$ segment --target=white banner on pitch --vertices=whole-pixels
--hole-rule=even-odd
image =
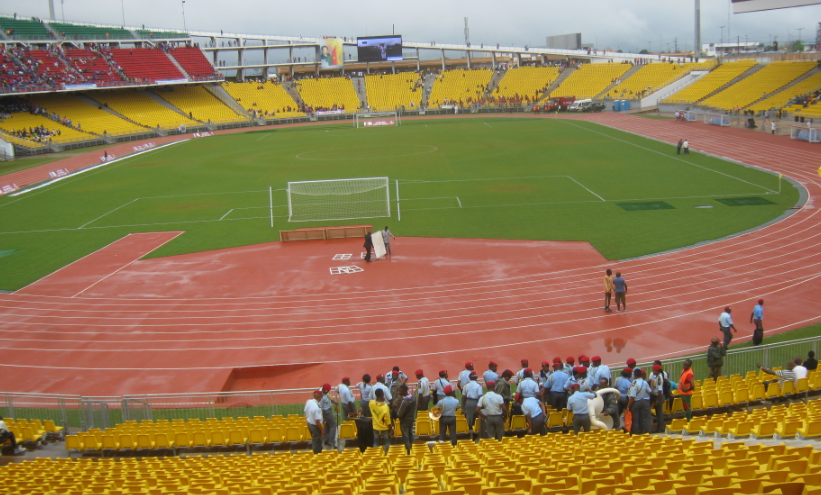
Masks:
[[[384,244],[384,240],[382,235],[380,231],[377,231],[372,234],[372,240],[376,259],[382,258],[386,256],[387,252]]]

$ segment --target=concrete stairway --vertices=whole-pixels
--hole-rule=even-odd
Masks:
[[[769,94],[765,97],[758,99],[746,107],[747,108],[760,102],[770,97],[775,94],[781,93],[783,91],[788,91],[790,87],[794,86],[804,80],[812,76],[821,72],[821,67],[814,67],[814,68],[784,86]]]
[[[492,95],[494,90],[498,87],[499,84],[506,74],[506,70],[496,70],[493,75],[488,85],[485,95],[486,97]]]
[[[202,86],[211,94],[221,102],[233,110],[237,114],[242,117],[252,120],[252,116],[219,84],[207,84]]]
[[[303,101],[298,91],[294,86],[293,82],[282,82],[282,86],[286,91],[294,100],[298,105]]]
[[[359,99],[361,108],[367,108],[368,105],[367,100],[366,85],[364,76],[352,76],[351,81]]]
[[[622,82],[623,82],[642,68],[645,65],[634,65],[619,78],[619,82],[615,82],[606,87],[605,89],[592,99],[602,99],[609,91]]]
[[[764,64],[756,64],[746,71],[740,75],[728,82],[694,103],[696,105],[705,100],[720,92],[743,79],[753,74],[764,67]]]
[[[146,89],[142,89],[141,92],[158,103],[171,110],[185,117],[190,119],[191,117],[187,114],[157,94],[152,91]],[[204,124],[201,120],[193,119],[195,120]]]
[[[184,76],[189,82],[193,79],[191,77],[178,61],[169,53],[165,51],[165,54],[167,57]]]
[[[116,111],[108,107],[86,95],[82,94],[75,94],[74,96],[88,104],[92,105],[115,116],[131,123],[137,126],[143,127],[147,129],[151,129],[150,128],[140,123],[135,121]]]
[[[576,67],[566,67],[562,72],[556,80],[552,83],[541,97],[537,101],[539,102],[550,97],[551,93],[557,89],[576,69]]]

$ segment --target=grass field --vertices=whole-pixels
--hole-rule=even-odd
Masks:
[[[195,139],[120,161],[17,197],[0,197],[0,289],[15,290],[131,232],[186,230],[184,234],[150,255],[164,256],[278,240],[278,230],[320,225],[349,224],[353,221],[288,223],[285,188],[288,181],[388,176],[394,199],[394,180],[400,181],[401,221],[397,220],[394,200],[391,219],[356,220],[388,225],[399,236],[417,236],[588,241],[608,259],[620,259],[658,252],[726,236],[771,221],[797,202],[799,192],[785,180],[780,186],[776,175],[696,153],[677,157],[672,146],[585,122],[545,119],[408,120],[400,127],[361,129],[338,125],[256,131]],[[275,229],[270,228],[268,187],[274,187]],[[744,198],[741,206],[731,206],[717,200]]]

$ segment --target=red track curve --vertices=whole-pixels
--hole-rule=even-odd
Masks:
[[[612,114],[599,114],[580,118],[670,143],[687,136],[692,148],[784,174],[802,184],[809,194],[805,206],[792,215],[761,229],[705,245],[623,262],[607,262],[592,256],[562,266],[524,257],[488,254],[488,260],[505,266],[497,275],[425,279],[400,263],[373,263],[364,274],[350,275],[345,289],[316,285],[253,291],[234,272],[223,275],[224,290],[191,293],[163,285],[146,298],[145,283],[207,259],[218,259],[235,250],[140,261],[73,298],[37,295],[33,289],[0,296],[0,335],[5,352],[2,367],[9,391],[110,395],[307,386],[365,373],[378,374],[397,364],[407,371],[422,367],[431,376],[442,367],[457,371],[466,360],[475,361],[480,370],[490,358],[511,369],[525,356],[533,363],[556,356],[601,354],[607,364],[619,365],[628,357],[645,360],[701,350],[716,332],[716,321],[722,307],[733,304],[740,338],[748,338],[752,327],[746,321],[756,299],[766,298],[768,335],[821,320],[821,306],[814,300],[821,287],[821,217],[812,202],[819,191],[818,164],[821,160],[821,147],[763,133]],[[601,276],[605,267],[622,270],[630,283],[629,313],[605,315],[601,310]],[[243,254],[293,256],[294,252],[278,244],[238,248]],[[398,241],[405,255],[427,256],[422,239],[417,246],[409,239]],[[234,368],[262,368],[258,377],[231,381]],[[357,252],[358,243],[316,247],[334,252]],[[505,241],[474,241],[506,253]],[[303,366],[275,371],[268,367],[282,365]],[[533,247],[523,242],[516,250]]]

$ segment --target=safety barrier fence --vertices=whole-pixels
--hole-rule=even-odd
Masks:
[[[147,421],[183,419],[231,418],[282,415],[302,415],[304,404],[310,397],[311,388],[263,391],[136,395],[107,397],[0,392],[0,415],[7,418],[51,420],[71,433],[96,428],[104,429],[129,421]],[[749,371],[757,371],[757,364],[769,368],[786,366],[787,361],[807,354],[809,350],[818,351],[821,336],[792,341],[730,350],[724,360],[722,375],[739,374],[743,376]],[[709,373],[705,350],[702,354],[663,360],[664,367],[671,379],[676,382],[684,360],[691,359],[696,379],[705,379]],[[621,372],[621,366],[611,364],[612,378],[617,378]],[[359,389],[352,385],[351,390],[355,399],[359,400]],[[408,384],[411,391],[415,391],[415,378],[411,377]],[[651,363],[639,363],[639,367],[648,369]],[[335,387],[331,396],[338,398]],[[481,380],[482,370],[477,370]]]

